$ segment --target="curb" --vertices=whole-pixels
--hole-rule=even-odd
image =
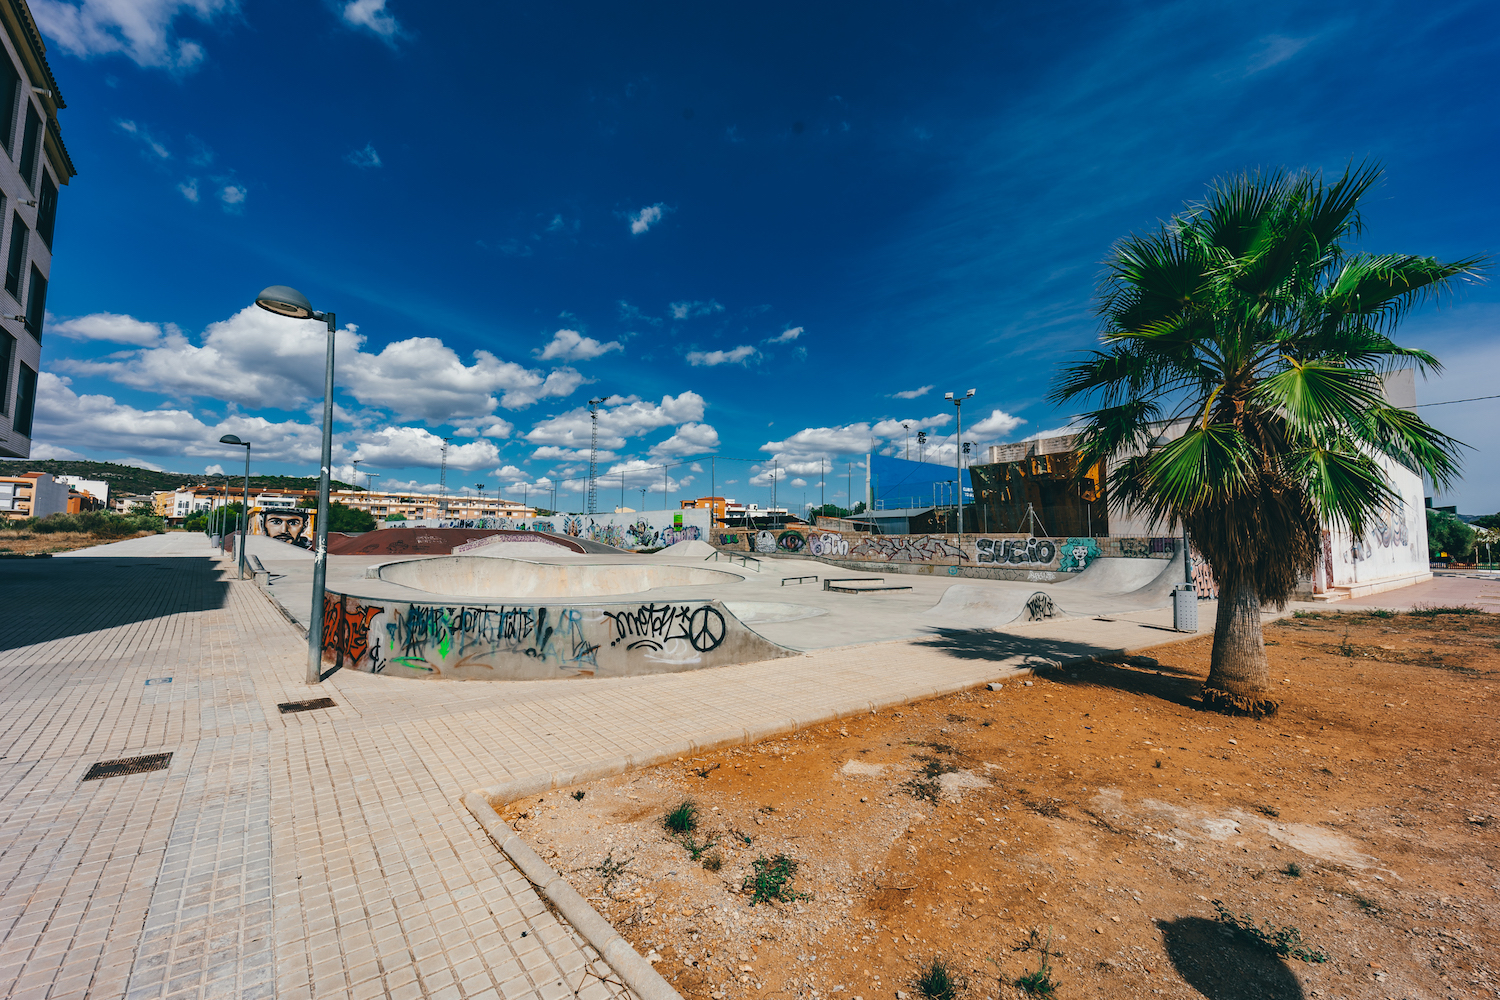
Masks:
[[[841,709],[828,709],[744,728],[725,729],[627,756],[610,758],[570,769],[514,779],[471,791],[462,801],[498,848],[599,954],[641,1000],[683,1000],[664,978],[579,894],[502,820],[495,807],[557,788],[586,783],[693,755],[730,747],[756,743],[786,733],[903,704],[983,687],[968,680],[936,686],[885,700],[864,702]],[[1032,666],[1018,666],[998,675],[1006,678],[1031,674]]]

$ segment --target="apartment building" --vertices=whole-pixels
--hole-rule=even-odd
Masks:
[[[535,509],[518,502],[492,497],[439,495],[388,491],[357,491],[339,490],[330,499],[354,509],[366,511],[379,521],[398,515],[410,520],[445,519],[505,518],[535,518]]]
[[[31,472],[15,476],[0,476],[0,518],[20,520],[31,517],[45,517],[51,514],[66,512],[69,508],[70,488],[47,473]]]
[[[3,49],[0,53],[0,252],[5,262],[3,287],[0,291],[0,457],[30,458],[48,285],[50,279],[59,185],[67,185],[76,172],[61,137],[56,112],[65,106],[45,56],[45,47],[26,0],[0,1]]]

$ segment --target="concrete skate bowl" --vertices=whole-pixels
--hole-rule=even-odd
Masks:
[[[380,580],[428,593],[489,598],[557,598],[572,599],[642,593],[661,588],[739,583],[742,576],[712,569],[647,562],[633,563],[544,563],[504,557],[502,552],[499,557],[484,555],[464,555],[393,562],[375,567],[373,575]]]
[[[994,628],[1033,618],[1027,606],[1034,595],[1043,594],[1051,601],[1049,617],[1066,618],[1153,609],[1169,605],[1173,587],[1183,579],[1181,554],[1170,560],[1108,557],[1096,559],[1082,572],[1051,583],[1029,583],[997,581],[988,585],[958,584],[948,588],[935,606],[922,614],[940,624],[968,628]]]
[[[544,601],[451,603],[433,604],[329,592],[325,600],[325,668],[351,669],[397,678],[501,681],[640,676],[750,663],[800,654],[767,640],[746,627],[722,602],[711,600],[667,600],[555,605]]]
[[[578,554],[584,553],[584,548],[572,539],[539,532],[492,529],[433,528],[419,527],[382,529],[357,535],[329,533],[327,550],[330,555],[449,555],[457,546],[497,536],[518,536],[517,541],[557,545],[559,549]]]

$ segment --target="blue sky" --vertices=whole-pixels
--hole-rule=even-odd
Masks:
[[[1068,423],[1045,399],[1057,364],[1098,336],[1091,305],[1101,261],[1117,238],[1169,216],[1219,174],[1259,167],[1342,169],[1350,159],[1378,158],[1388,172],[1366,203],[1366,247],[1451,257],[1500,249],[1500,200],[1494,196],[1500,9],[1491,4],[850,4],[816,5],[420,4],[406,0],[31,0],[65,99],[62,130],[80,174],[61,198],[35,456],[122,459],[190,473],[237,463],[216,440],[225,432],[253,440],[258,472],[313,473],[321,402],[321,331],[253,308],[263,285],[289,283],[340,319],[336,471],[378,470],[377,486],[437,484],[441,435],[452,436],[448,482],[533,495],[557,483],[574,509],[590,446],[586,400],[600,396],[601,475],[634,506],[661,507],[663,462],[671,501],[710,489],[764,504],[776,475],[782,502],[844,500],[847,464],[926,429],[929,457],[953,454],[952,390],[979,390],[964,410],[966,441],[1009,441]],[[1445,378],[1418,385],[1422,402],[1489,394],[1495,382],[1500,295],[1492,282],[1412,317],[1404,335],[1451,362]],[[1476,448],[1454,501],[1467,513],[1500,509],[1493,400],[1421,411]]]

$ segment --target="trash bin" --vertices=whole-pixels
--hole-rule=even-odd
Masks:
[[[1181,583],[1173,593],[1174,628],[1179,631],[1196,633],[1199,629],[1198,620],[1197,596],[1193,586]]]

